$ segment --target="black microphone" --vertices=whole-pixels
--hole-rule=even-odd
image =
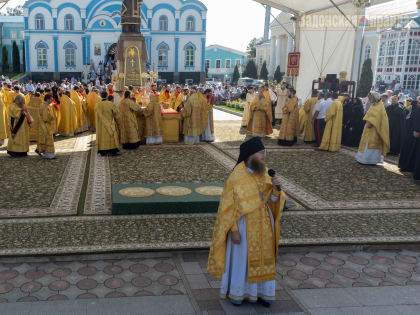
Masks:
[[[276,172],[272,169],[269,169],[268,171],[268,175],[271,177],[275,177]],[[281,191],[281,187],[280,185],[276,185],[277,190],[280,191]]]

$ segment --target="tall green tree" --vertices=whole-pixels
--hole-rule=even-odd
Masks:
[[[266,62],[265,60],[260,71],[260,75],[259,78],[263,80],[268,80],[268,71]]]
[[[2,71],[5,72],[9,72],[9,65],[8,50],[6,46],[3,46],[2,49]]]
[[[8,7],[6,10],[6,15],[9,16],[23,16],[23,6],[21,5],[19,5],[15,7]]]
[[[372,65],[372,61],[369,57],[369,59],[366,59],[363,65],[360,79],[358,83],[357,96],[360,97],[366,97],[370,91],[372,86],[373,78]]]
[[[256,46],[260,44],[264,41],[263,37],[259,38],[253,38],[250,42],[247,47],[247,53],[249,58],[251,58],[251,59],[256,57]]]
[[[282,79],[282,75],[281,73],[280,66],[277,66],[277,67],[274,74],[274,80],[278,81],[276,82],[279,83],[280,83]]]
[[[257,68],[255,63],[253,60],[249,60],[243,73],[242,74],[243,77],[247,77],[255,79],[259,78],[258,77],[257,72]]]
[[[236,65],[234,69],[232,81],[235,85],[237,83],[240,77],[239,68],[238,70],[238,65]]]
[[[12,56],[13,72],[16,73],[20,73],[20,56],[19,49],[16,43],[16,41],[13,41],[12,52]]]

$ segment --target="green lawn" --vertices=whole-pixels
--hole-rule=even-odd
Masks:
[[[217,108],[228,110],[233,112],[238,113],[242,115],[243,114],[243,110],[238,109],[223,105],[215,105],[216,109]]]

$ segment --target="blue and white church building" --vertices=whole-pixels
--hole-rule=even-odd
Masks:
[[[30,72],[33,80],[58,80],[75,76],[79,77],[89,69],[91,65],[105,64],[115,57],[117,42],[121,33],[120,17],[122,0],[27,0],[24,5],[25,47],[26,72]],[[201,82],[205,81],[205,63],[206,19],[207,9],[205,5],[197,0],[145,0],[141,6],[141,31],[146,40],[148,55],[148,66],[159,73],[159,77],[169,83]]]

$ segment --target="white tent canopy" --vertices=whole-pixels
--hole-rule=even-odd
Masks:
[[[255,0],[255,1],[272,7],[295,15],[310,14],[325,10],[334,7],[334,6],[330,0]],[[352,0],[334,0],[334,3],[338,6],[340,6],[348,3],[352,3]]]
[[[299,27],[299,23],[296,24],[295,45],[296,51],[301,52],[300,69],[299,75],[294,83],[296,88],[298,97],[304,101],[311,95],[312,81],[328,74],[338,74],[343,71],[347,72],[347,80],[357,80],[354,74],[358,72],[353,70],[359,66],[360,55],[358,52],[361,48],[361,36],[356,30],[353,25],[349,24],[347,28],[322,27],[324,28]],[[272,7],[295,15],[298,19],[304,15],[335,15],[343,17],[343,13],[347,15],[356,15],[361,13],[360,6],[354,5],[357,3],[363,3],[368,1],[362,0],[253,0],[264,5],[268,5]],[[370,2],[385,2],[388,0],[373,0]],[[281,69],[283,72],[287,69]]]

